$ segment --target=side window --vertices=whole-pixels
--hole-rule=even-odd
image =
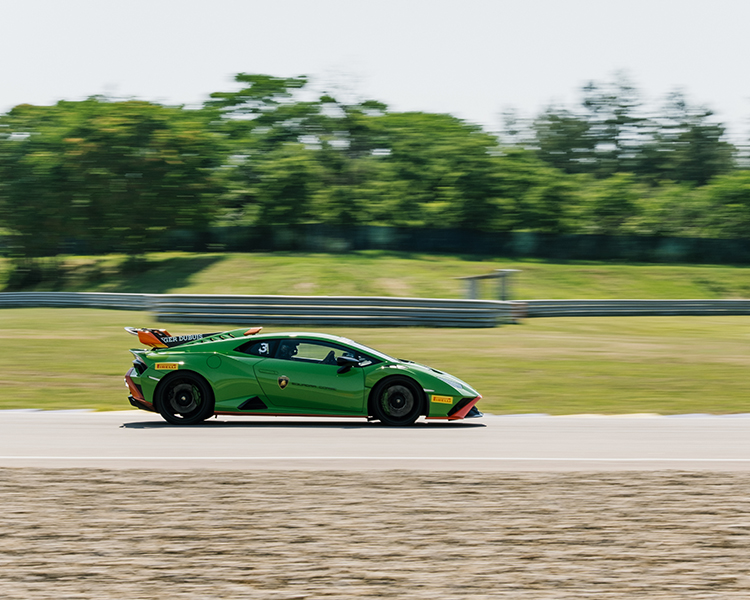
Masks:
[[[336,365],[337,358],[341,356],[348,356],[356,358],[361,361],[360,366],[370,365],[374,362],[371,358],[349,349],[330,343],[306,340],[282,340],[275,358],[280,359],[328,365]]]
[[[279,342],[276,340],[266,340],[262,341],[252,341],[244,344],[235,350],[237,351],[254,356],[263,357],[273,357]]]

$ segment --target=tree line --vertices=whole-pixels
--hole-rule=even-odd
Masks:
[[[176,231],[201,231],[216,225],[259,225],[290,228],[311,222],[343,227],[364,224],[463,229],[491,232],[532,231],[541,233],[750,238],[750,171],[741,167],[740,149],[728,141],[723,127],[706,108],[690,104],[684,94],[672,93],[662,107],[648,114],[635,88],[624,80],[586,85],[579,107],[551,106],[529,119],[506,113],[504,130],[498,134],[447,114],[393,111],[377,100],[344,101],[326,93],[311,100],[306,77],[285,78],[254,74],[237,74],[238,90],[213,93],[201,108],[172,107],[138,100],[117,101],[102,97],[47,106],[19,105],[0,117],[0,222],[8,254],[19,256],[55,255],[76,242],[93,254],[115,250],[136,254],[153,247],[160,238]]]

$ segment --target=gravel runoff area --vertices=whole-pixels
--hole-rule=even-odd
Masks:
[[[0,469],[0,596],[4,599],[148,599],[457,598],[570,599],[593,598],[750,598],[750,474],[697,472],[458,473],[405,471],[349,472],[327,471],[180,471]]]

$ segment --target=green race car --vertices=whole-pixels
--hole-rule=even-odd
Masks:
[[[389,425],[410,425],[423,415],[428,419],[454,420],[482,416],[475,406],[481,396],[471,386],[448,374],[410,361],[397,359],[343,337],[304,332],[259,334],[261,328],[239,329],[217,333],[171,336],[166,330],[125,328],[149,348],[130,350],[135,359],[125,378],[131,404],[137,408],[158,413],[169,423],[186,425],[198,423],[214,415],[320,416],[367,417]]]

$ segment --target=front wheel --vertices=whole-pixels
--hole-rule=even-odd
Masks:
[[[397,377],[384,380],[377,384],[373,391],[372,400],[372,409],[373,417],[385,424],[395,426],[407,426],[413,424],[421,414],[422,410],[421,394],[415,383],[411,379]]]
[[[195,374],[187,373],[173,373],[163,380],[156,391],[156,408],[163,418],[171,424],[188,425],[199,423],[210,417],[213,413],[214,403],[212,390],[204,379]]]

